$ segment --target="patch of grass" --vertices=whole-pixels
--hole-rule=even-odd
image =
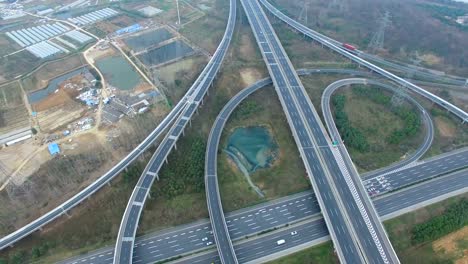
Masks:
[[[309,182],[306,176],[304,167],[291,133],[280,103],[273,87],[269,86],[255,93],[233,113],[233,118],[229,119],[224,133],[223,134],[220,146],[223,149],[227,147],[228,138],[235,128],[240,127],[262,125],[266,126],[270,131],[279,148],[279,156],[277,161],[269,168],[260,169],[250,175],[255,185],[259,187],[265,195],[265,199],[271,199],[281,197],[285,195],[305,190],[310,188]],[[257,195],[254,190],[251,190],[245,178],[238,168],[230,160],[227,154],[221,152],[218,154],[219,168],[218,176],[219,175],[223,189],[221,193],[224,207],[228,210],[235,210],[262,201]],[[266,111],[260,111],[253,115],[242,115],[254,101],[258,108],[268,110]]]
[[[0,108],[7,108],[16,106],[21,105],[23,105],[22,93],[21,88],[18,82],[17,81],[1,86],[0,87]]]
[[[334,253],[333,244],[329,240],[328,242],[306,249],[290,255],[273,261],[268,262],[268,264],[312,264],[316,263],[325,264],[339,263],[338,259]]]
[[[39,67],[22,79],[22,84],[25,91],[31,91],[43,88],[47,85],[48,81],[53,78],[68,72],[81,66],[85,64],[84,58],[83,60],[80,54],[76,54],[65,58],[54,61],[49,62],[44,64]]]
[[[449,263],[447,257],[436,253],[432,248],[432,240],[427,241],[424,243],[414,244],[412,241],[412,231],[415,226],[421,223],[428,221],[445,213],[445,209],[458,202],[462,199],[466,199],[468,194],[463,194],[423,208],[390,220],[385,221],[384,224],[391,241],[402,263],[419,263],[421,259],[428,260],[432,260],[428,263]]]
[[[296,69],[316,67],[335,67],[339,68],[348,67],[355,67],[336,53],[329,50],[312,41],[311,39],[293,31],[284,22],[275,19],[271,19],[272,24],[274,25],[274,29],[291,61]]]
[[[222,38],[226,25],[229,9],[229,1],[224,1],[216,0],[213,7],[208,14],[181,28],[180,33],[186,37],[192,42],[196,44],[206,50],[212,53],[217,47],[219,42]]]
[[[430,157],[444,153],[455,149],[465,147],[463,146],[468,146],[468,133],[467,124],[462,124],[458,118],[456,118],[451,114],[446,111],[441,109],[437,106],[431,106],[426,108],[431,114],[432,118],[434,122],[434,139],[433,143],[426,154],[425,153],[424,158]]]
[[[407,103],[397,107],[392,107],[390,103],[382,103],[367,95],[347,90],[339,93],[346,96],[345,112],[349,118],[350,125],[362,133],[367,141],[369,146],[367,151],[362,151],[352,146],[345,139],[345,143],[349,148],[350,154],[360,169],[367,171],[384,167],[400,159],[415,150],[422,141],[423,136],[422,129],[419,125],[419,112],[412,116],[417,118],[416,119],[418,125],[416,129],[412,129],[410,133],[406,133],[409,127],[408,122],[401,113],[414,108]],[[378,90],[381,95],[389,100],[392,96],[385,92]],[[395,143],[394,134],[398,133],[398,142]],[[361,89],[361,86],[352,86],[353,91],[356,88]],[[376,87],[372,87],[367,89],[376,89]]]
[[[412,240],[414,244],[422,243],[440,238],[444,235],[462,227],[468,224],[468,200],[463,199],[458,202],[449,206],[445,211],[443,215],[435,217],[428,221],[415,225],[412,230]]]

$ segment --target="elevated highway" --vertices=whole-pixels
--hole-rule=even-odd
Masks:
[[[187,103],[183,109],[182,112],[160,144],[144,170],[137,183],[128,202],[119,230],[116,243],[113,263],[117,264],[132,263],[135,236],[140,216],[154,180],[158,178],[158,174],[167,157],[179,138],[203,99],[214,79],[221,65],[230,43],[234,29],[236,17],[236,0],[230,0],[230,9],[226,29],[220,44],[209,62],[209,69],[205,74],[200,76],[202,78],[200,82],[196,82],[197,86],[191,96],[187,99]]]
[[[342,147],[335,149],[331,149],[331,142],[326,133],[316,111],[303,87],[267,18],[257,1],[247,1],[241,1],[245,10],[256,39],[268,68],[294,136],[295,140],[316,194],[338,255],[342,262],[353,263],[371,262],[376,263],[399,263],[398,259],[359,178],[347,156],[343,156]]]
[[[200,89],[201,83],[213,78],[215,71],[211,68],[219,67],[220,61],[212,58],[203,70],[196,80],[183,97],[174,107],[170,112],[152,132],[133,150],[124,158],[107,172],[85,188],[67,200],[37,219],[0,239],[0,250],[12,245],[23,238],[34,232],[63,215],[65,215],[72,209],[84,201],[111,181],[122,171],[134,161],[146,150],[156,142],[156,141],[180,115],[183,109],[192,104],[192,99],[197,89]]]
[[[379,67],[348,51],[340,45],[337,45],[338,42],[315,31],[303,25],[289,17],[277,9],[266,0],[260,0],[261,3],[275,16],[290,26],[298,31],[323,45],[349,59],[389,79],[395,82],[413,92],[437,104],[441,107],[444,108],[459,118],[464,122],[468,122],[468,114],[464,111],[456,106],[445,100],[425,90],[402,78]]]

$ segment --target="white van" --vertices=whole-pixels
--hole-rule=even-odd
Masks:
[[[285,243],[285,240],[284,239],[280,239],[282,240],[278,240],[277,243],[276,241],[277,245],[281,245]]]

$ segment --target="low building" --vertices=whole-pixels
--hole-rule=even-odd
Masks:
[[[2,135],[0,135],[0,145],[7,146],[20,142],[27,139],[32,138],[32,132],[30,127],[23,127],[25,128],[18,129]]]
[[[123,28],[120,29],[115,32],[118,35],[120,35],[128,33],[133,33],[138,31],[142,29],[142,26],[139,24],[136,24]]]
[[[50,143],[48,146],[49,153],[53,156],[54,156],[60,153],[60,149],[57,143],[53,142],[55,143]]]

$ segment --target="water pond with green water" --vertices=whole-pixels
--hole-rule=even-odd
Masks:
[[[97,66],[104,76],[104,77],[112,86],[122,90],[131,90],[135,88],[142,80],[138,74],[135,70],[123,57],[119,56],[112,56],[101,59],[97,61]]]

